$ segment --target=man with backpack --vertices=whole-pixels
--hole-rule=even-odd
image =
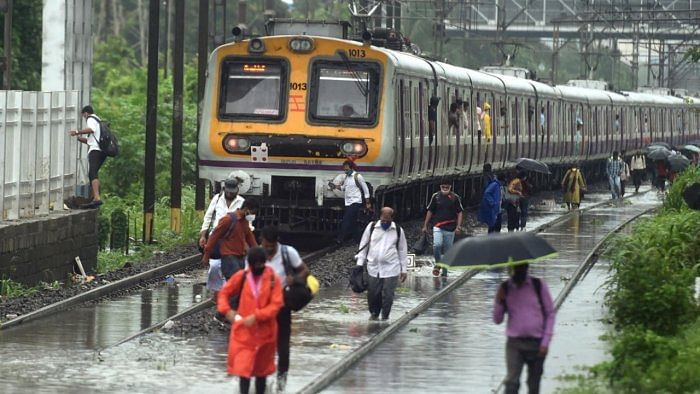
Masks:
[[[508,312],[506,352],[507,375],[504,381],[506,394],[518,393],[520,382],[520,376],[525,363],[528,367],[528,392],[532,394],[538,393],[545,359],[553,333],[555,312],[550,292],[545,282],[541,279],[528,275],[528,264],[523,264],[514,267],[510,279],[502,283],[496,295],[493,313],[493,320],[497,325],[504,321],[504,314]]]
[[[101,119],[95,115],[92,107],[88,105],[82,108],[81,114],[86,122],[86,128],[81,130],[70,130],[69,136],[77,136],[78,141],[88,145],[88,175],[91,186],[93,197],[93,201],[80,208],[96,208],[103,204],[100,195],[100,183],[98,177],[98,172],[105,160],[107,156],[100,146],[101,132]],[[87,135],[87,137],[82,137],[82,135]]]
[[[395,290],[399,281],[404,282],[407,277],[408,248],[405,234],[402,228],[393,221],[393,209],[385,206],[380,213],[380,219],[375,222],[370,222],[365,229],[360,243],[361,247],[356,257],[358,266],[366,265],[368,277],[367,296],[370,315],[370,320],[378,320],[380,315],[382,320],[388,320],[393,303]]]
[[[428,233],[428,225],[433,221],[433,249],[435,260],[435,264],[441,262],[443,255],[451,248],[454,241],[455,232],[462,233],[463,209],[460,197],[451,191],[452,184],[449,178],[445,177],[440,181],[440,191],[433,194],[427,207],[427,212],[422,229],[423,233]]]
[[[297,250],[291,246],[279,243],[279,233],[277,228],[273,226],[265,226],[261,232],[261,245],[265,251],[267,258],[267,266],[272,267],[282,282],[282,288],[293,284],[295,280],[306,281],[309,271],[308,266],[304,263]],[[284,305],[277,314],[278,329],[277,334],[277,345],[278,363],[277,370],[277,393],[283,392],[286,385],[290,356],[290,341],[292,316],[290,306]]]
[[[371,194],[368,185],[361,174],[356,171],[356,164],[350,159],[344,161],[343,165],[343,169],[345,173],[345,178],[342,185],[339,186],[331,183],[334,188],[339,188],[344,191],[345,209],[339,232],[336,241],[339,245],[343,243],[350,234],[354,240],[357,240],[358,230],[357,219],[363,204],[370,211],[372,207],[371,202]]]

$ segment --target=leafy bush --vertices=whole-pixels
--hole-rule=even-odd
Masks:
[[[688,207],[684,200],[682,195],[687,186],[700,181],[700,169],[692,164],[678,176],[669,190],[669,192],[664,202],[664,211],[677,211]]]

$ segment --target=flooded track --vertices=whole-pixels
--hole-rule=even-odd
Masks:
[[[450,294],[358,363],[326,391],[331,393],[370,392],[381,386],[383,392],[420,393],[434,391],[438,386],[440,392],[490,392],[499,386],[505,372],[505,325],[495,326],[491,320],[493,298],[499,285],[507,277],[503,270],[481,272],[458,290]],[[659,204],[655,195],[649,193],[630,198],[630,202],[597,208],[572,217],[541,233],[559,252],[558,257],[531,267],[532,274],[542,278],[547,282],[554,297],[561,291],[578,266],[597,243],[621,222]],[[556,386],[552,373],[571,372],[587,360],[577,358],[576,354],[600,346],[595,340],[604,332],[601,324],[594,330],[576,320],[589,315],[593,319],[602,315],[600,302],[592,305],[586,302],[605,279],[605,273],[596,268],[583,282],[583,286],[575,289],[558,314],[551,350],[545,365],[545,379],[542,386],[542,392],[552,392]],[[578,340],[577,330],[587,330],[586,340]],[[594,362],[602,358],[602,351],[595,352],[589,359]],[[596,309],[597,313],[591,314],[590,308]]]
[[[194,304],[196,295],[203,295],[203,277],[177,278],[177,286],[165,285],[145,293],[102,304],[88,305],[68,312],[29,323],[0,333],[0,392],[170,392],[229,392],[235,387],[234,379],[225,376],[227,335],[217,332],[192,338],[183,338],[163,332],[152,333],[100,353],[95,352]],[[387,372],[392,379],[378,384],[391,391],[427,391],[417,381],[436,382],[424,372],[429,369],[440,375],[465,377],[472,364],[494,370],[483,385],[474,387],[479,392],[496,386],[502,370],[503,332],[482,318],[484,310],[489,316],[492,294],[502,277],[500,273],[482,273],[440,302],[389,340],[332,387],[332,391],[375,391],[377,382],[372,375],[357,375],[362,366],[380,359],[375,354],[403,342],[400,355],[391,355],[392,362],[381,361],[380,370],[404,370],[400,375]],[[300,313],[294,314],[289,392],[299,390],[338,361],[381,331],[388,323],[368,322],[365,295],[355,295],[345,285],[323,289],[314,301]],[[614,220],[627,214],[615,213],[615,209],[604,208],[578,216],[547,231],[546,236],[561,240],[568,235],[556,235],[573,228],[573,221],[597,231],[581,231],[559,257],[573,260],[614,226]],[[392,315],[394,320],[448,284],[454,278],[433,278],[428,269],[414,274],[398,292]],[[534,270],[535,274],[545,277],[556,295],[559,265],[566,265],[555,261]],[[563,212],[559,207],[541,210],[532,209],[530,227],[553,220]],[[470,349],[459,358],[451,358],[461,347],[451,341],[473,345],[485,336],[487,340],[475,349]],[[445,359],[458,361],[462,369],[443,375],[439,367]],[[641,201],[618,209],[624,211],[647,203]],[[405,370],[410,364],[403,358],[416,360],[416,366]],[[425,343],[415,339],[425,337]]]

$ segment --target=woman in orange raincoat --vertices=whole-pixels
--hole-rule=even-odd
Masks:
[[[227,374],[240,376],[240,393],[248,393],[251,377],[255,377],[256,394],[265,393],[266,377],[275,372],[275,362],[277,330],[277,314],[283,304],[283,297],[281,284],[273,269],[265,266],[266,256],[263,247],[254,247],[249,250],[247,257],[249,269],[239,271],[231,277],[218,294],[217,308],[232,324],[229,342],[228,363]],[[232,309],[231,296],[240,296],[237,309]]]

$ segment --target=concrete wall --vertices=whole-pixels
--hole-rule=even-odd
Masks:
[[[0,278],[8,278],[29,285],[34,285],[40,281],[49,282],[66,279],[68,274],[73,272],[75,256],[79,256],[87,273],[96,271],[98,245],[97,232],[97,210],[83,210],[79,211],[68,211],[40,218],[22,220],[14,223],[0,223]]]

